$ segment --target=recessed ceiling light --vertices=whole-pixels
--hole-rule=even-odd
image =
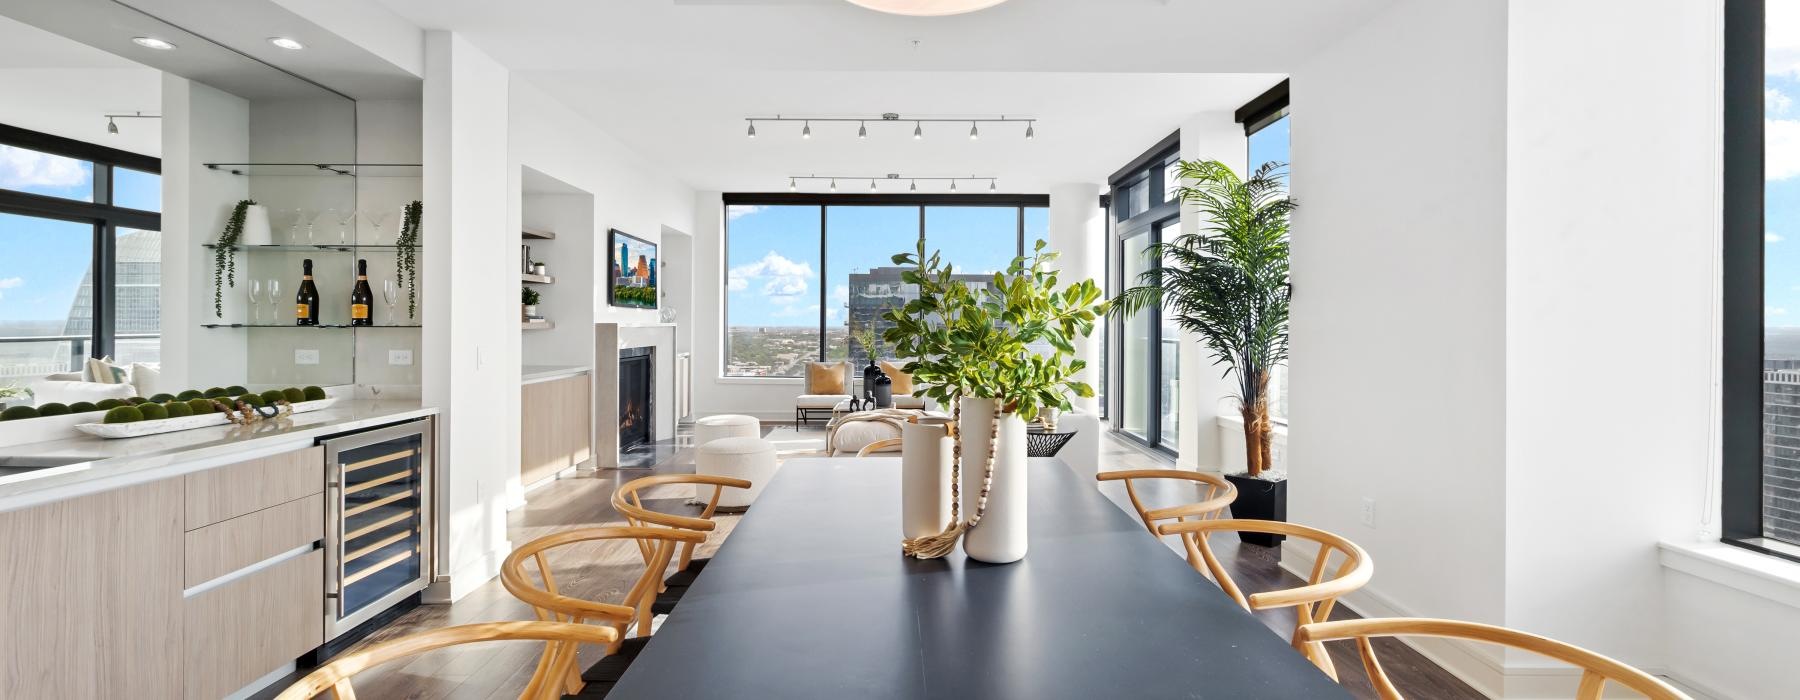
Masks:
[[[1006,0],[848,0],[853,4],[869,9],[892,14],[915,16],[940,16],[960,14],[984,9],[1000,4]]]
[[[144,47],[157,50],[172,50],[177,48],[175,44],[158,38],[143,36],[132,38],[133,42]]]
[[[277,47],[288,50],[301,50],[305,48],[304,44],[294,39],[285,37],[272,37],[268,39],[268,42]]]

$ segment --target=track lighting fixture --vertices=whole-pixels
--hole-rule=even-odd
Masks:
[[[912,136],[916,141],[924,138],[923,124],[930,122],[958,124],[965,123],[970,125],[969,134],[970,140],[979,140],[981,124],[1015,124],[1023,122],[1028,126],[1024,131],[1026,140],[1035,138],[1035,118],[1004,115],[986,116],[904,117],[899,113],[887,112],[876,115],[830,115],[789,117],[779,113],[772,115],[745,117],[747,123],[746,134],[749,138],[756,138],[756,127],[758,122],[799,122],[803,124],[800,134],[803,139],[810,139],[812,135],[811,121],[857,123],[856,135],[858,139],[868,139],[870,134],[868,122],[902,124],[907,121],[913,122]]]
[[[909,187],[909,191],[917,192],[917,180],[912,180]]]
[[[795,178],[790,178],[790,182],[789,191],[793,192],[797,191],[797,184]]]
[[[113,117],[108,117],[107,133],[112,134],[119,134],[119,129]]]
[[[873,193],[877,192],[876,182],[873,178],[869,182],[869,192]]]
[[[997,183],[998,178],[973,174],[966,176],[910,176],[897,173],[888,173],[871,176],[846,174],[832,175],[812,174],[789,176],[789,192],[797,192],[799,181],[824,181],[828,183],[828,191],[834,193],[838,192],[837,181],[841,179],[849,181],[868,180],[868,192],[879,194],[882,190],[879,183],[884,180],[896,183],[907,180],[907,192],[919,192],[919,180],[949,182],[948,192],[954,193],[958,191],[958,183],[962,180],[970,180],[978,183],[984,180],[988,182],[988,192],[998,192]]]
[[[107,120],[106,133],[115,135],[121,133],[115,119],[160,119],[161,115],[147,115],[139,111],[131,114],[102,114]]]
[[[953,178],[950,182],[950,187],[949,189],[952,193],[957,191],[957,183]]]
[[[990,180],[990,185],[989,192],[997,192],[997,182],[993,180]]]
[[[829,188],[831,192],[837,192],[837,187],[835,178],[830,181]]]

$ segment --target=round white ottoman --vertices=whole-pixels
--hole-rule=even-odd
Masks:
[[[730,437],[742,437],[757,438],[761,437],[760,423],[756,418],[744,415],[724,414],[700,418],[695,423],[695,439],[693,443],[697,446],[704,445],[718,439]]]
[[[695,470],[698,474],[723,476],[748,480],[752,483],[749,489],[724,488],[718,507],[737,509],[748,507],[776,472],[778,467],[776,448],[773,443],[758,437],[726,437],[699,445]]]

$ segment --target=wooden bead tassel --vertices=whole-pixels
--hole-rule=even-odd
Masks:
[[[960,478],[962,455],[962,432],[953,430],[952,493],[952,517],[945,530],[937,534],[902,541],[902,548],[905,555],[920,559],[931,559],[944,557],[953,551],[960,537],[977,526],[984,515],[993,481],[999,423],[1001,416],[1000,404],[996,402],[990,426],[990,432],[984,466],[984,476],[976,511],[972,519],[965,524],[960,520]],[[953,409],[953,422],[960,423],[961,406],[958,400]]]

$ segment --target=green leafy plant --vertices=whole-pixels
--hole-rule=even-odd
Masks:
[[[245,199],[240,201],[235,205],[224,229],[214,245],[215,265],[215,316],[222,319],[223,286],[235,287],[235,253],[242,234],[248,207],[257,204],[254,200]]]
[[[534,306],[538,304],[541,298],[540,293],[529,287],[522,287],[522,304],[526,306]]]
[[[864,324],[853,330],[849,334],[858,344],[871,364],[878,358],[879,348],[879,339],[873,326],[869,324]]]
[[[422,213],[422,202],[414,200],[404,208],[400,232],[396,245],[396,281],[406,286],[408,298],[408,318],[416,317],[416,256],[420,237]]]
[[[1245,430],[1248,474],[1255,477],[1272,466],[1272,433],[1269,416],[1269,372],[1287,361],[1290,295],[1289,258],[1289,215],[1296,205],[1286,194],[1284,164],[1268,163],[1243,180],[1219,161],[1183,161],[1179,170],[1185,185],[1177,190],[1182,200],[1198,209],[1204,223],[1200,230],[1148,247],[1146,257],[1165,262],[1140,274],[1140,286],[1125,290],[1114,302],[1113,312],[1125,316],[1159,308],[1183,329],[1196,335],[1228,377],[1233,379]]]

